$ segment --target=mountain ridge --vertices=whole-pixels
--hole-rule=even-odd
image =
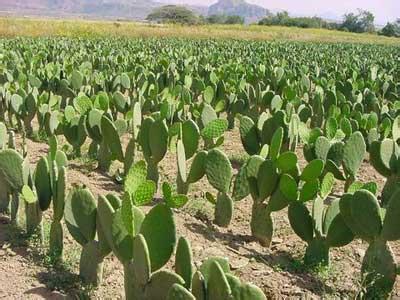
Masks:
[[[120,18],[138,20],[145,20],[146,16],[155,8],[166,4],[163,0],[158,1],[156,0],[27,0],[0,0],[0,11],[4,11],[19,14],[46,16],[55,16],[76,15],[105,18]],[[194,6],[184,5],[190,8],[196,13],[203,15],[219,14],[230,15],[238,15],[244,18],[247,23],[256,21],[265,16],[267,10],[260,6],[248,3],[244,0],[221,0],[210,6]]]

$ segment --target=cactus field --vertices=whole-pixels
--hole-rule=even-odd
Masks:
[[[241,300],[255,299],[384,299],[400,297],[400,150],[400,46],[350,43],[286,42],[164,38],[21,38],[0,38],[0,298],[14,299]]]

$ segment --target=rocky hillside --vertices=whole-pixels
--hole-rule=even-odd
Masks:
[[[250,4],[243,0],[220,0],[215,4],[210,6],[208,13],[210,15],[238,15],[244,18],[248,23],[257,21],[265,16],[269,12],[264,8],[257,5]]]
[[[103,18],[120,18],[142,20],[156,7],[169,3],[173,3],[175,1],[157,0],[0,0],[0,11],[12,12],[19,15],[61,16],[75,15]],[[194,12],[200,15],[224,14],[225,15],[238,15],[244,17],[247,23],[257,21],[266,15],[267,10],[259,6],[250,4],[243,0],[220,0],[215,4],[209,7],[203,6],[189,6]]]
[[[71,14],[76,15],[86,15],[98,17],[129,18],[130,19],[144,19],[151,11],[151,10],[160,5],[160,4],[153,1],[143,0],[0,0],[0,11],[8,11],[15,12],[19,14],[24,14],[60,16]]]

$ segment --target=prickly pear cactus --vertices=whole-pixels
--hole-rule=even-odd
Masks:
[[[97,221],[97,210],[96,203],[92,194],[86,187],[74,187],[70,192],[65,203],[65,219],[69,232],[73,237],[82,247],[80,263],[80,275],[86,284],[99,285],[102,280],[103,261],[105,256],[100,247],[100,243],[95,240]]]
[[[2,188],[7,188],[7,193],[11,194],[10,210],[12,223],[19,226],[19,216],[18,212],[19,204],[19,194],[24,186],[23,165],[23,159],[19,153],[12,149],[8,149],[0,151],[0,175],[1,179],[6,185]]]
[[[168,129],[164,120],[159,119],[155,120],[151,117],[144,120],[141,126],[140,131],[138,135],[138,140],[141,147],[147,164],[148,170],[148,179],[152,180],[158,185],[159,176],[158,169],[158,164],[164,157],[167,152],[168,146]]]
[[[229,225],[233,215],[233,201],[228,194],[230,188],[233,175],[233,170],[230,162],[227,156],[221,151],[217,149],[213,149],[208,152],[205,162],[205,173],[207,176],[208,180],[213,187],[219,191],[216,204],[215,215],[215,223],[226,228]]]
[[[400,191],[397,189],[388,202],[386,209],[386,214],[381,214],[382,210],[376,197],[370,192],[366,190],[358,190],[353,195],[347,194],[340,199],[340,211],[345,223],[351,230],[355,236],[364,240],[370,244],[364,257],[361,270],[363,284],[366,292],[365,297],[370,298],[387,298],[391,293],[396,280],[397,272],[398,267],[388,241],[394,241],[400,239],[399,222],[398,214],[400,210]]]

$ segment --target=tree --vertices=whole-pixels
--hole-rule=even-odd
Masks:
[[[385,36],[392,37],[400,37],[400,19],[397,19],[396,21],[392,23],[388,22],[385,27],[381,30],[380,34]]]
[[[197,15],[196,15],[190,10],[185,7],[176,5],[167,5],[155,9],[153,12],[148,15],[146,19],[150,21],[162,23],[190,24],[195,24],[199,23],[199,19]]]
[[[207,17],[206,22],[210,24],[244,24],[244,18],[240,16],[236,15],[229,15],[229,16],[221,14],[214,14]]]
[[[350,13],[344,15],[344,20],[341,27],[342,30],[359,33],[370,32],[370,33],[375,32],[375,28],[374,23],[375,18],[373,14],[371,12],[364,10],[359,10],[358,14]]]
[[[209,15],[206,19],[207,23],[212,24],[224,24],[226,21],[226,16],[221,14],[212,14],[214,15]]]
[[[244,18],[240,16],[236,15],[231,15],[226,18],[225,24],[244,24]]]
[[[368,32],[370,33],[375,32],[375,24],[374,26],[375,16],[370,12],[365,10],[361,10],[359,16],[359,21],[360,27],[363,32]]]
[[[274,26],[272,25],[281,26],[295,27],[308,28],[330,28],[328,23],[322,19],[318,17],[290,17],[288,11],[282,11],[284,12],[279,12],[275,15],[270,15],[266,17],[259,22],[259,25],[265,25]]]

